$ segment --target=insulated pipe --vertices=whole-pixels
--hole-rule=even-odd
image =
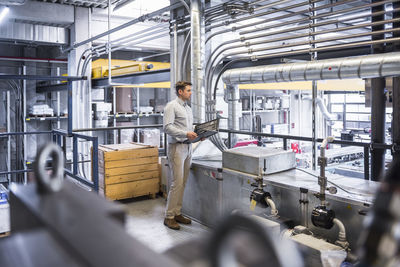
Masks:
[[[192,0],[190,8],[191,12],[191,75],[192,89],[193,87],[192,105],[194,117],[194,122],[204,122],[205,109],[204,86],[203,81],[204,71],[203,67],[204,61],[204,50],[205,46],[204,41],[201,37],[204,36],[204,23],[203,19],[204,5],[204,0]]]
[[[345,79],[356,78],[370,78],[400,75],[400,52],[361,56],[354,57],[304,62],[297,62],[293,63],[262,66],[234,69],[227,70],[222,76],[224,83],[229,84],[239,84],[277,82],[306,81],[315,80]]]
[[[265,200],[270,207],[271,209],[271,215],[273,216],[277,216],[278,214],[278,209],[277,211],[276,206],[274,202],[271,198],[267,197],[266,196]]]
[[[326,106],[323,102],[323,100],[319,97],[318,96],[315,100],[315,101],[319,108],[325,119],[329,121],[336,120],[338,116],[336,114],[332,114],[328,111]],[[302,98],[304,100],[308,100],[312,101],[312,97],[307,95]]]
[[[344,39],[349,39],[353,38],[367,36],[372,34],[368,32],[366,33],[361,33],[353,35],[347,35],[343,38],[333,37],[335,38],[329,38],[319,39],[315,41],[304,41],[300,42],[288,43],[284,45],[277,45],[268,47],[264,47],[255,49],[254,48],[250,48],[232,53],[228,54],[231,56],[246,53],[251,53],[258,52],[266,50],[279,49],[291,47],[295,46],[306,45],[312,43],[320,43],[332,41],[336,41]],[[208,62],[206,66],[206,77],[209,77],[212,70],[211,66],[212,67],[220,55],[224,52],[231,49],[254,45],[264,44],[266,41],[252,42],[247,42],[243,44],[226,47],[219,51],[217,55],[212,59],[212,57],[217,51],[220,48],[224,45],[236,42],[234,41],[227,41],[218,46],[210,56],[210,60]],[[289,32],[294,29],[288,30],[273,32],[261,35],[246,37],[242,37],[244,38],[239,41],[243,41],[255,38],[264,37],[277,34],[278,33]],[[356,26],[350,26],[348,27],[341,28],[330,30],[326,30],[312,33],[311,35],[315,35],[347,30],[349,29],[356,28]],[[269,42],[293,39],[309,36],[311,34],[307,33],[305,34],[301,34],[290,37],[281,37],[270,39]],[[395,29],[388,29],[377,32],[374,32],[374,34],[379,34],[383,33],[396,32],[400,31],[400,27]],[[367,26],[378,25],[387,23],[384,20],[383,22],[367,23]],[[207,84],[207,88],[211,88],[211,84]],[[395,21],[399,21],[399,19],[395,19],[388,22]],[[295,28],[301,28],[306,29],[302,26]]]
[[[244,36],[239,39],[227,41],[219,45],[209,57],[206,67],[206,77],[209,77],[211,69],[218,57],[224,52],[228,50],[245,46],[249,47],[252,45],[256,45],[265,43],[264,41],[254,42],[250,43],[250,42],[243,43],[246,41],[253,39],[270,36],[272,35],[291,32],[295,30],[308,29],[310,25],[306,25],[304,26],[300,26],[286,30],[288,29],[269,32],[263,34],[259,34],[251,36]],[[347,27],[343,27],[338,29],[328,30],[316,32],[311,33],[313,35],[334,32],[338,30],[346,30],[355,28],[359,26],[372,26],[371,22],[365,24]],[[303,34],[297,35],[289,38],[285,37],[280,37],[269,40],[269,42],[300,38],[303,37],[308,37],[310,33]],[[339,22],[337,19],[333,19],[314,24],[314,26],[320,26],[332,24]],[[237,42],[242,42],[241,44],[227,47],[223,48],[219,53],[218,50],[225,45],[235,43]],[[295,43],[284,45],[287,47],[304,44],[308,44],[309,41],[305,42]],[[240,52],[241,53],[260,51],[266,48],[262,48],[258,49],[250,49]],[[386,13],[386,11],[381,12],[376,12],[371,14],[371,16],[376,16],[381,15]],[[302,19],[298,20],[292,21],[289,23],[293,23],[307,20],[309,19]],[[329,38],[324,41],[336,40],[339,38]],[[386,22],[375,22],[378,25]],[[275,47],[279,49],[283,47],[280,45]],[[211,87],[211,85],[207,83],[207,88]],[[318,40],[319,43],[325,40]],[[346,38],[350,38],[352,36],[346,36]],[[213,57],[218,51],[218,54],[213,58]],[[369,35],[369,33],[365,34],[365,35]],[[270,25],[271,27],[274,25]],[[364,36],[364,34],[360,35]]]

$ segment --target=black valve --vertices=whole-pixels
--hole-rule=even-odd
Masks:
[[[313,209],[311,216],[311,220],[314,225],[314,226],[327,229],[331,229],[334,225],[333,220],[335,217],[335,212],[332,210],[326,209],[326,207],[324,206],[318,206]]]
[[[258,188],[253,190],[250,196],[250,201],[254,200],[258,203],[266,207],[268,207],[269,206],[266,201],[266,197],[272,198],[269,192],[265,192],[264,190]]]

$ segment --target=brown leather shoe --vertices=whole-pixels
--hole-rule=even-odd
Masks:
[[[182,215],[178,215],[174,217],[175,221],[179,223],[186,224],[191,224],[191,219],[187,218]]]
[[[175,219],[171,219],[165,218],[164,223],[164,225],[171,229],[175,230],[179,230],[180,228],[180,226]]]

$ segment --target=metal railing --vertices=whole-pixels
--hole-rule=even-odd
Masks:
[[[364,147],[364,179],[369,181],[370,177],[370,168],[369,155],[370,151],[376,149],[387,150],[391,150],[391,152],[398,151],[400,147],[394,144],[368,143],[340,140],[335,140],[330,144],[336,144],[349,146]],[[232,149],[232,134],[239,134],[255,136],[260,137],[266,137],[282,139],[283,145],[283,149],[286,150],[288,149],[288,140],[292,140],[313,142],[313,141],[317,142],[322,143],[323,139],[321,138],[316,138],[314,141],[312,137],[295,136],[291,135],[270,134],[266,133],[261,133],[245,131],[232,130],[226,129],[219,129],[220,132],[228,133],[228,147]]]
[[[70,163],[66,163],[66,165],[72,165],[72,172],[68,168],[64,168],[65,174],[91,188],[97,192],[99,187],[98,180],[98,138],[96,137],[83,135],[74,133],[70,134],[64,130],[54,130],[50,131],[26,132],[18,132],[0,133],[0,138],[4,137],[24,135],[39,135],[46,134],[52,137],[53,142],[59,145],[62,149],[65,155],[66,151],[67,144],[66,137],[72,138],[73,148],[72,150],[73,154],[73,161]],[[88,180],[78,174],[78,164],[83,163],[80,161],[78,161],[78,150],[77,143],[78,139],[82,139],[92,142],[93,155],[92,164],[93,176],[93,181]],[[0,176],[5,175],[18,174],[30,172],[34,172],[32,168],[26,168],[28,169],[17,170],[1,171]]]
[[[72,138],[72,146],[73,146],[72,150],[73,154],[72,167],[72,171],[66,168],[65,169],[65,174],[93,189],[94,191],[98,192],[99,188],[98,169],[98,137],[89,136],[75,133],[70,134],[66,131],[62,130],[53,130],[52,133],[53,138],[53,142],[57,143],[63,150],[65,155],[66,151],[66,137]],[[78,163],[79,165],[78,156],[78,139],[83,139],[87,141],[92,142],[92,176],[93,182],[86,179],[78,174]]]
[[[74,128],[73,133],[82,132],[96,132],[113,131],[117,131],[118,135],[118,143],[121,143],[121,131],[125,129],[135,129],[156,128],[163,128],[163,124],[155,124],[153,125],[143,125],[123,126],[108,127],[98,128],[87,128],[75,129]],[[166,133],[162,133],[164,136],[164,141],[162,150],[161,148],[159,149],[160,155],[167,155],[167,135]]]

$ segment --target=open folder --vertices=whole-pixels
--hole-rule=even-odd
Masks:
[[[207,138],[217,133],[218,133],[219,127],[219,119],[215,119],[207,122],[196,125],[194,131],[198,136],[193,140],[185,140],[184,143],[194,143],[199,141],[203,138]]]

